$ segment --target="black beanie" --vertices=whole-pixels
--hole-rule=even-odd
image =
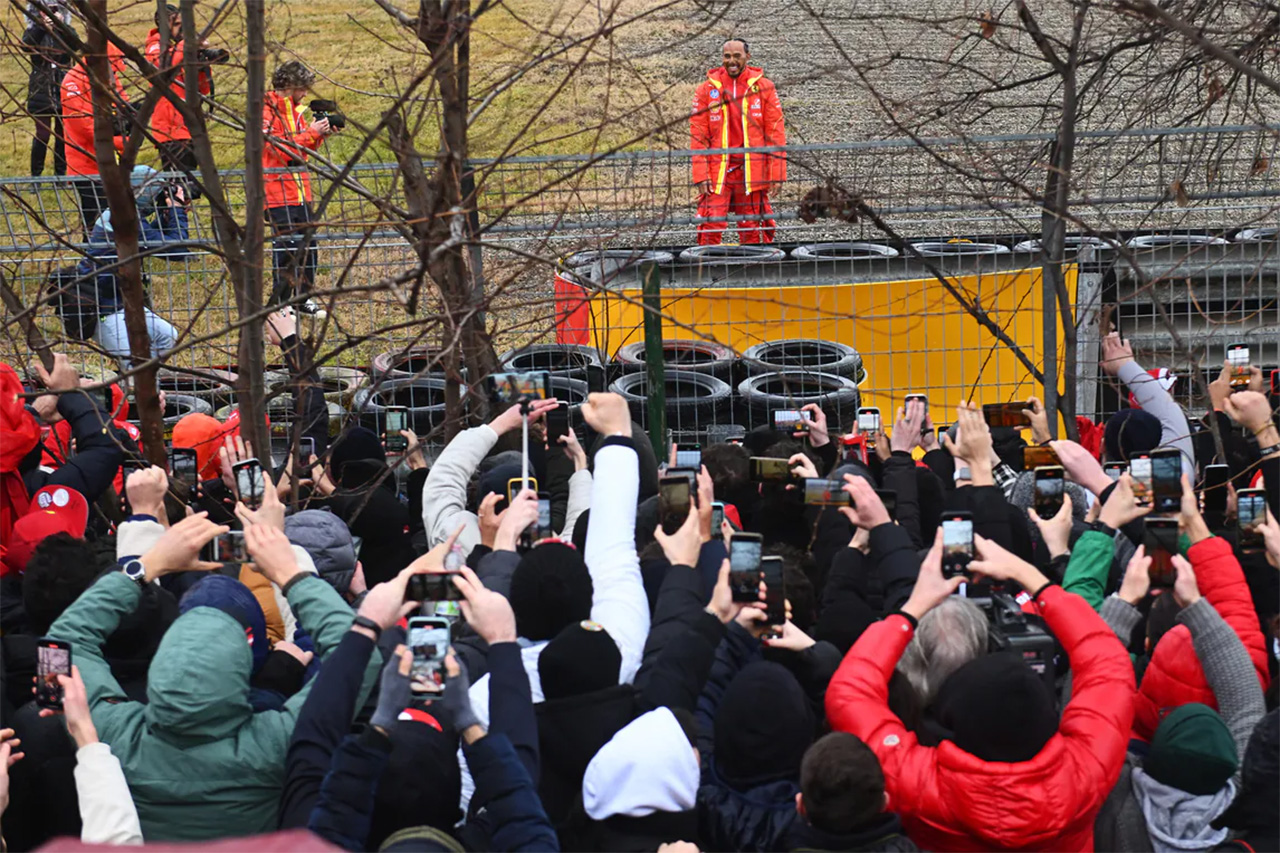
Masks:
[[[385,453],[378,435],[365,427],[354,427],[339,437],[332,446],[330,452],[330,465],[335,472],[340,472],[346,463],[357,461],[373,461],[381,465],[385,464]]]
[[[1104,442],[1107,458],[1111,461],[1127,461],[1136,455],[1150,451],[1159,446],[1162,433],[1160,421],[1153,415],[1140,409],[1123,409],[1108,417],[1104,432]]]
[[[387,837],[404,828],[427,825],[446,830],[451,829],[461,816],[458,804],[461,792],[461,777],[456,754],[458,743],[457,737],[444,734],[429,713],[413,712],[414,720],[400,719],[389,732],[391,746],[387,765],[378,783],[366,849],[378,849]]]
[[[621,653],[616,643],[599,623],[585,620],[565,627],[543,650],[538,659],[539,678],[546,701],[594,692],[618,685],[621,666]]]
[[[567,626],[590,618],[593,592],[591,577],[579,552],[568,545],[554,541],[537,545],[523,555],[512,576],[508,597],[515,615],[518,635],[532,641],[550,640]]]
[[[506,462],[495,466],[481,475],[478,481],[476,494],[477,506],[490,492],[502,496],[503,500],[499,507],[505,507],[509,480],[521,478],[522,472],[522,465],[518,462],[512,463]],[[530,476],[533,476],[533,472],[530,468]]]
[[[1012,652],[1000,652],[980,656],[955,671],[941,686],[934,703],[934,717],[949,733],[947,739],[966,752],[985,761],[1011,763],[1027,761],[1035,757],[1057,731],[1058,719],[1053,698],[1043,679]]]
[[[716,770],[722,780],[740,792],[768,782],[783,779],[798,780],[801,761],[812,740],[814,726],[811,706],[801,686],[789,670],[777,663],[756,661],[743,668],[729,684],[714,718],[714,741]]]
[[[836,602],[823,608],[814,628],[813,635],[815,640],[831,642],[842,654],[846,654],[867,627],[879,620],[879,614],[860,598],[851,597]]]

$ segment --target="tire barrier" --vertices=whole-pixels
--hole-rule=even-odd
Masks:
[[[177,422],[187,415],[195,413],[213,415],[214,411],[213,407],[208,401],[188,394],[178,393],[165,392],[165,404],[163,412],[163,427],[165,439],[171,439],[173,430]],[[136,415],[138,411],[135,399],[129,398],[130,415]],[[141,429],[141,419],[136,417],[131,417],[128,421]]]
[[[402,406],[406,408],[411,428],[420,436],[427,436],[437,426],[443,424],[445,416],[445,394],[446,380],[436,375],[415,378],[389,379],[378,385],[360,389],[355,395],[352,408],[362,424],[378,433],[382,433],[386,406]],[[463,385],[459,392],[464,395],[467,389]]]
[[[273,439],[291,438],[293,426],[296,418],[292,403],[292,395],[273,398],[269,401],[267,415],[269,422],[269,432]],[[345,426],[348,416],[348,410],[338,403],[326,401],[327,417],[327,433],[331,439],[337,436]],[[234,412],[238,410],[238,405],[227,405],[214,412],[214,417],[223,422]]]
[[[528,346],[502,354],[499,359],[505,372],[524,372],[545,371],[552,374],[585,380],[589,365],[602,365],[600,354],[594,347],[574,344],[533,344]]]
[[[1274,226],[1269,227],[1249,228],[1242,230],[1235,235],[1234,241],[1239,242],[1252,242],[1275,241],[1280,234],[1280,227]]]
[[[183,372],[163,368],[157,371],[156,382],[157,390],[165,392],[166,398],[172,394],[186,395],[206,401],[214,408],[228,404],[234,400],[237,374],[231,371],[211,368],[205,368],[193,373]]]
[[[382,352],[373,359],[370,372],[375,383],[383,379],[403,379],[442,373],[444,369],[438,348],[421,347],[407,351]]]
[[[955,241],[924,241],[911,244],[920,255],[928,257],[963,257],[1004,254],[1010,253],[1010,248],[1001,244],[959,240]]]
[[[738,391],[741,415],[751,428],[771,424],[771,413],[776,410],[797,409],[809,404],[818,404],[826,414],[832,434],[849,431],[855,422],[857,410],[860,404],[860,392],[856,384],[847,377],[834,374],[793,369],[750,376],[738,385]]]
[[[587,381],[561,375],[551,375],[550,380],[550,386],[553,396],[567,404],[571,412],[575,412],[587,399],[589,389]]]
[[[899,256],[898,250],[890,246],[875,243],[855,241],[828,242],[803,245],[791,250],[790,255],[792,259],[804,261],[849,261],[876,258],[890,258]]]
[[[670,369],[708,374],[727,382],[731,380],[736,357],[731,349],[715,343],[691,339],[664,339],[662,343],[663,362]],[[646,364],[644,340],[624,345],[618,351],[614,359],[621,367],[623,373],[631,373],[643,370]]]
[[[726,266],[755,264],[763,262],[780,261],[786,258],[786,252],[778,247],[755,245],[736,245],[722,244],[696,246],[685,249],[679,255],[681,261],[706,265],[715,265]]]
[[[610,250],[588,250],[574,253],[564,258],[562,262],[563,266],[582,275],[589,275],[592,268],[600,264],[608,274],[649,261],[662,265],[671,264],[674,259],[671,253],[659,250],[629,249],[612,249]]]
[[[798,370],[829,374],[848,378],[858,385],[866,378],[860,354],[852,346],[824,340],[798,338],[767,342],[750,347],[743,353],[742,360],[749,375],[786,371],[793,372]]]
[[[732,389],[726,382],[711,375],[685,370],[669,370],[665,372],[664,383],[668,426],[674,430],[698,430],[716,422],[725,422],[731,411]],[[649,404],[648,377],[645,371],[621,375],[611,385],[609,390],[622,396],[628,403],[634,421],[647,427],[647,408]]]
[[[1126,242],[1126,247],[1132,249],[1153,249],[1171,247],[1185,247],[1205,245],[1223,245],[1228,243],[1226,239],[1200,234],[1170,234],[1166,235],[1153,234],[1134,237]]]
[[[336,366],[321,366],[316,369],[321,381],[321,386],[326,400],[344,406],[349,406],[357,391],[369,384],[369,376],[359,369]]]
[[[1083,247],[1087,245],[1099,249],[1114,249],[1120,244],[1116,241],[1088,235],[1067,235],[1064,239],[1064,254],[1069,256],[1075,254]],[[1040,251],[1042,243],[1041,238],[1034,238],[1017,243],[1013,248],[1013,252],[1020,252],[1035,253]]]

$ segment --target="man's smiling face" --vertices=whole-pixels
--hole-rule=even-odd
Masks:
[[[735,78],[740,75],[745,68],[750,57],[745,44],[741,41],[733,40],[724,43],[722,54],[722,63],[729,76]]]

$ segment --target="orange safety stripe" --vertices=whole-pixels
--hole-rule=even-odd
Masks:
[[[747,147],[751,145],[748,127],[748,111],[751,89],[764,76],[762,74],[747,81],[747,93],[740,105],[742,124],[743,144]],[[744,156],[744,190],[749,195],[753,189],[752,185],[751,164],[753,155],[748,154]]]
[[[297,132],[297,117],[295,113],[295,109],[291,99],[285,98],[286,129],[289,131],[288,141],[294,144],[294,137]],[[305,195],[300,175],[294,172],[292,176],[298,191],[298,204],[302,204],[306,203]]]
[[[712,85],[712,89],[718,93],[716,100],[719,102],[722,120],[721,124],[722,128],[721,148],[727,148],[729,139],[728,128],[729,114],[723,95],[720,91],[719,81],[708,73],[708,79]],[[719,168],[713,192],[718,195],[723,192],[727,169],[728,155],[721,154]]]

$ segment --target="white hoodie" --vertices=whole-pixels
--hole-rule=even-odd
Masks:
[[[682,812],[694,808],[700,777],[700,768],[695,750],[673,713],[665,706],[638,717],[618,732],[599,750],[586,769],[582,792],[585,811],[592,820],[601,821],[615,816],[642,817],[658,812]]]

